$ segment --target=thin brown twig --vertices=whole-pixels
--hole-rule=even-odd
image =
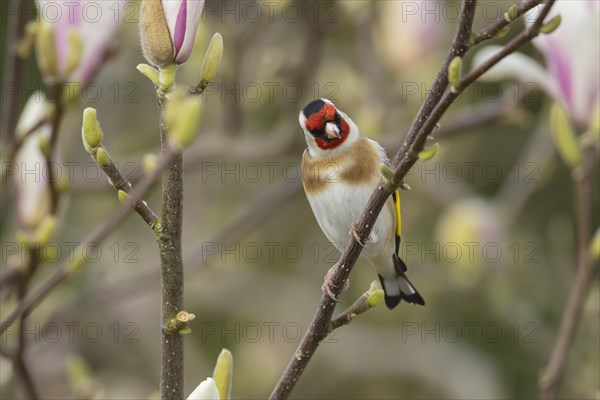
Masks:
[[[562,317],[558,335],[548,363],[539,381],[540,398],[544,400],[551,400],[556,399],[567,368],[570,351],[574,342],[578,326],[581,319],[584,303],[587,298],[595,272],[594,265],[590,255],[589,248],[592,231],[591,226],[592,216],[591,201],[592,173],[593,157],[588,157],[583,164],[572,171],[572,178],[574,186],[574,204],[577,244],[577,267]]]
[[[39,394],[25,356],[26,346],[27,348],[26,331],[24,327],[25,319],[22,315],[18,322],[17,334],[18,340],[13,360],[16,369],[23,380],[23,384],[28,394],[31,399],[39,399]],[[28,262],[24,272],[21,277],[17,290],[18,301],[22,301],[25,296],[32,277],[40,262],[41,256],[38,250],[26,250],[30,253],[28,256]]]
[[[24,60],[17,54],[17,44],[24,33],[26,22],[24,9],[28,6],[26,1],[17,1],[14,13],[7,13],[9,17],[7,23],[5,42],[6,46],[5,50],[3,83],[15,85],[17,93],[10,96],[0,104],[2,117],[0,130],[1,136],[5,136],[7,143],[12,144],[15,140],[14,132],[18,114],[17,110],[20,105],[22,92],[20,88]]]
[[[337,316],[331,320],[328,329],[330,332],[342,326],[350,324],[357,316],[364,313],[383,302],[384,294],[378,281],[373,281],[370,286],[369,290],[364,293],[349,307]],[[376,302],[372,302],[371,298],[376,291],[380,292],[379,300]]]
[[[56,147],[64,112],[64,106],[62,103],[62,85],[56,85],[57,90],[57,94],[51,122],[51,132],[49,141],[45,156],[46,158],[46,167],[48,171],[48,186],[50,193],[50,209],[51,214],[56,214],[59,205],[60,197],[60,190],[58,186],[58,180],[57,171],[55,165]]]
[[[5,319],[0,324],[0,333],[4,333],[8,327],[18,319],[22,314],[25,318],[44,299],[51,293],[53,289],[73,274],[72,265],[70,261],[64,264],[47,280],[43,283],[35,290],[29,293]],[[69,255],[68,260],[72,260],[77,258],[75,253],[83,247],[91,245],[96,245],[103,241],[125,218],[134,204],[134,200],[130,199],[119,206],[109,217],[106,221],[84,239],[82,245],[77,248]],[[164,170],[171,164],[176,156],[176,153],[170,152],[163,157],[155,169],[140,182],[136,189],[139,197],[144,196],[159,178]]]
[[[143,200],[133,188],[131,183],[122,175],[114,161],[109,156],[106,165],[102,165],[97,158],[97,153],[93,153],[91,157],[108,177],[113,187],[118,190],[124,191],[134,203],[133,208],[153,231],[158,221],[158,217],[145,201]]]
[[[495,38],[498,33],[512,22],[506,19],[504,15],[499,17],[491,24],[473,34],[471,38],[471,46],[475,46],[480,44],[485,41]],[[524,0],[516,4],[517,8],[516,17],[523,15],[528,11],[541,3],[541,0]]]
[[[497,54],[473,70],[462,79],[459,86],[452,91],[448,90],[448,67],[452,59],[457,56],[462,58],[470,48],[471,32],[476,4],[475,0],[464,0],[462,6],[456,34],[448,54],[438,73],[435,81],[410,130],[406,140],[394,159],[394,182],[382,181],[372,195],[357,225],[358,240],[366,241],[384,204],[418,158],[418,152],[423,149],[426,140],[444,113],[462,91],[499,61],[536,36],[543,21],[555,1],[549,0],[533,25],[513,39]],[[337,302],[324,293],[312,321],[298,348],[271,394],[270,399],[284,399],[288,398],[318,346],[327,335],[327,329]],[[331,290],[334,295],[338,296],[362,250],[362,245],[353,237],[339,260],[333,267],[332,285]]]

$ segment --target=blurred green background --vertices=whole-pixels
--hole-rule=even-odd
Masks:
[[[178,70],[177,83],[185,87],[196,85],[205,49],[214,31],[223,34],[225,50],[221,72],[203,96],[203,119],[198,141],[185,154],[185,209],[184,214],[185,308],[196,315],[185,343],[185,394],[211,374],[217,355],[224,346],[234,353],[233,398],[266,398],[295,350],[318,304],[323,275],[339,256],[320,231],[301,188],[299,165],[305,143],[297,122],[298,110],[315,97],[329,97],[358,124],[363,134],[379,140],[393,157],[421,104],[452,39],[460,2],[347,1],[207,1],[192,58]],[[433,138],[442,146],[435,160],[417,163],[406,180],[413,190],[403,193],[403,256],[410,268],[410,277],[428,303],[424,308],[402,304],[392,312],[381,306],[361,316],[322,344],[295,390],[293,398],[364,399],[423,398],[536,398],[538,379],[552,349],[576,262],[571,175],[555,152],[549,131],[548,100],[537,86],[512,82],[478,83],[468,89],[444,117]],[[146,398],[159,388],[159,261],[154,236],[135,214],[107,238],[83,272],[58,288],[27,320],[29,348],[26,355],[44,398],[87,397],[123,399]],[[69,176],[69,190],[60,212],[61,224],[55,237],[60,258],[43,266],[33,286],[40,284],[68,255],[69,243],[80,241],[118,206],[117,196],[82,148],[80,137],[82,108],[95,107],[105,135],[104,144],[127,177],[136,183],[143,176],[142,157],[159,150],[158,117],[153,86],[134,67],[144,61],[139,46],[137,21],[139,2],[122,9],[128,16],[114,41],[119,53],[98,73],[92,93],[67,114],[60,136],[60,158],[75,165]],[[563,398],[600,398],[600,292],[596,275],[570,359],[562,394]],[[350,289],[342,295],[341,310],[363,293],[377,276],[362,259],[352,273]],[[13,243],[18,226],[11,188],[3,188],[1,242]],[[2,398],[19,398],[24,395],[7,359],[1,359]],[[509,2],[481,2],[474,26],[483,27],[508,7]],[[33,55],[27,61],[26,84],[41,84]],[[146,201],[160,211],[160,195],[155,189]],[[598,226],[598,190],[595,186],[593,227]],[[2,316],[15,306],[13,297],[2,303]],[[534,48],[528,44],[523,51],[537,57]],[[10,344],[14,337],[7,333],[2,340]]]

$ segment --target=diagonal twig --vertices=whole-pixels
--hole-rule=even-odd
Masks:
[[[476,6],[475,0],[463,0],[461,14],[455,36],[449,52],[424,103],[415,120],[403,145],[394,159],[394,182],[382,181],[372,195],[357,225],[358,239],[364,240],[368,237],[383,206],[389,197],[418,158],[418,152],[423,149],[426,139],[435,127],[440,118],[462,91],[494,65],[537,35],[545,17],[554,3],[554,0],[549,0],[538,16],[535,23],[512,40],[498,53],[463,77],[458,87],[452,91],[448,90],[448,67],[453,58],[457,56],[462,58],[470,48],[471,32]],[[336,303],[327,295],[323,295],[310,325],[284,372],[270,396],[271,400],[288,398],[321,341],[326,337],[327,331]],[[334,295],[338,296],[362,250],[362,245],[353,237],[339,260],[333,268],[332,291]],[[520,7],[519,12],[526,12],[524,8]],[[530,4],[531,8],[537,4]]]
[[[72,275],[74,260],[79,259],[74,254],[81,246],[96,245],[103,241],[125,218],[134,204],[134,199],[130,198],[114,211],[105,222],[83,240],[82,245],[74,250],[72,254],[68,257],[69,262],[64,264],[46,281],[35,290],[29,293],[5,319],[0,325],[0,333],[4,333],[8,327],[18,319],[22,315],[26,317],[37,305],[51,293],[53,289]],[[170,152],[163,157],[155,169],[141,181],[137,188],[137,192],[138,196],[143,196],[155,183],[160,177],[162,173],[174,160],[176,153]]]

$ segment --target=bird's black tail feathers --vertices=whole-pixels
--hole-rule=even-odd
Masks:
[[[394,265],[396,269],[396,278],[393,280],[385,280],[380,274],[379,277],[385,293],[385,300],[386,306],[390,309],[395,308],[403,299],[411,304],[426,305],[424,300],[406,276],[407,267],[403,260],[394,253],[393,258]]]

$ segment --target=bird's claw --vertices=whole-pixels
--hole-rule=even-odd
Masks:
[[[351,228],[349,232],[349,235],[355,239],[360,246],[364,248],[366,244],[373,243],[377,241],[377,240],[372,231],[366,241],[363,243],[358,234],[358,226],[357,228],[358,222],[354,220],[351,224]]]
[[[333,293],[333,288],[337,286],[333,282],[333,278],[336,271],[336,265],[329,269],[326,275],[321,289],[322,289],[323,293],[327,295],[330,299],[337,303],[341,303],[337,296]]]

